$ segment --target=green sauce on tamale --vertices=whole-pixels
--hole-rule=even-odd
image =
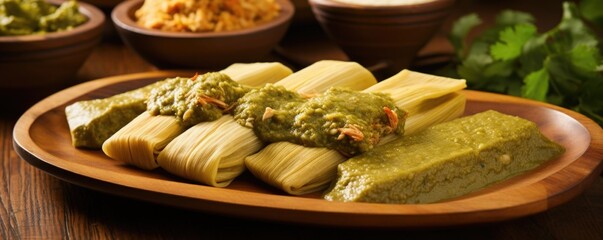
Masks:
[[[172,78],[170,81],[160,85],[151,92],[147,101],[147,110],[152,116],[159,115],[175,116],[181,124],[187,128],[201,122],[212,121],[219,119],[227,109],[233,107],[237,100],[251,89],[231,79],[228,75],[217,72],[209,72],[192,78]]]
[[[541,134],[535,123],[518,117],[506,115],[495,111],[488,111],[433,126],[417,134],[403,137],[348,160],[338,166],[338,178],[331,188],[324,196],[326,200],[395,203],[430,203],[464,195],[534,168],[545,162],[558,156],[564,152],[563,147],[551,141]]]
[[[253,90],[238,100],[239,104],[235,110],[234,118],[242,125],[253,129],[258,138],[266,142],[272,142],[287,141],[309,147],[324,147],[336,150],[345,155],[351,156],[368,151],[379,142],[382,137],[392,133],[403,134],[406,112],[396,106],[394,101],[388,94],[361,92],[337,87],[331,88],[319,95],[307,98],[296,92],[288,90],[281,86],[269,85]]]

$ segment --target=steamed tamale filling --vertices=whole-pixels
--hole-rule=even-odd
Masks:
[[[310,147],[324,147],[337,150],[346,155],[355,155],[370,150],[378,143],[382,136],[392,133],[400,134],[403,132],[406,113],[397,107],[392,99],[387,94],[362,92],[339,88],[331,88],[324,93],[314,96],[306,96],[287,90],[283,87],[271,85],[253,90],[241,98],[235,111],[235,118],[241,125],[253,128],[257,136],[265,142],[273,142],[286,141]]]
[[[448,199],[466,194],[534,168],[564,152],[563,147],[551,141],[540,133],[535,123],[521,118],[504,114],[490,110],[481,113],[433,126],[419,133],[401,138],[350,159],[338,166],[338,178],[325,196],[326,200],[396,203],[428,203]]]
[[[66,107],[65,111],[72,138],[72,145],[76,147],[95,148],[100,148],[103,142],[125,125],[146,110],[146,106],[145,102],[150,94],[151,90],[162,84],[167,80],[154,83],[143,87],[106,98],[81,101],[76,102]]]

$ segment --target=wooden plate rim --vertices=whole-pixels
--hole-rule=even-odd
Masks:
[[[579,113],[549,104],[503,95],[468,90],[464,91],[469,101],[488,101],[493,98],[506,103],[513,103],[550,108],[565,114],[579,122],[590,133],[591,141],[583,155],[561,170],[526,188],[509,189],[479,196],[480,203],[473,207],[467,207],[467,203],[476,200],[470,198],[457,201],[427,204],[392,205],[386,204],[329,202],[321,199],[302,198],[293,196],[273,195],[189,184],[194,191],[187,188],[173,188],[187,183],[167,182],[163,180],[157,180],[156,184],[140,184],[150,180],[137,176],[109,176],[91,166],[75,165],[63,159],[58,158],[36,144],[30,135],[30,128],[38,117],[51,110],[96,89],[118,83],[143,79],[168,77],[191,72],[173,71],[156,71],[152,72],[117,76],[87,82],[61,91],[39,102],[22,115],[17,122],[13,131],[13,141],[16,152],[30,164],[54,176],[77,185],[117,195],[178,207],[239,217],[331,226],[360,227],[423,227],[450,226],[499,221],[525,216],[541,212],[568,201],[579,194],[593,182],[603,168],[603,130],[593,121]],[[580,177],[572,182],[547,181],[568,174]],[[504,198],[520,194],[521,198]],[[493,201],[502,197],[507,201]],[[537,194],[531,191],[539,188]]]

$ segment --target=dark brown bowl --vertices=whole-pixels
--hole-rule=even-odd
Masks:
[[[84,2],[89,3],[102,9],[111,9],[116,6],[120,3],[127,0],[79,0],[79,2]]]
[[[135,11],[141,7],[143,0],[130,0],[119,4],[112,12],[112,17],[119,35],[125,43],[145,59],[151,63],[161,68],[174,68],[215,69],[222,68],[235,62],[251,62],[263,60],[283,37],[290,23],[294,10],[292,4],[287,0],[276,0],[281,6],[281,12],[277,18],[269,22],[250,28],[241,30],[221,32],[192,33],[186,32],[171,32],[144,28],[136,24],[134,15]]]
[[[295,9],[295,12],[292,21],[292,25],[303,26],[313,24],[318,24],[314,15],[312,12],[312,9],[308,1],[309,0],[291,0],[292,3]]]
[[[358,62],[367,68],[380,69],[388,73],[395,73],[409,66],[411,62],[418,52],[436,33],[454,5],[455,0],[435,0],[423,3],[407,5],[379,6],[360,5],[344,3],[331,0],[309,0],[313,11],[318,21],[330,38],[334,40],[350,59]]]
[[[103,25],[105,19],[104,14],[97,8],[89,4],[79,2],[79,11],[88,18],[87,22],[68,31],[49,33],[38,35],[10,36],[0,36],[0,104],[3,108],[8,99],[11,106],[16,102],[21,102],[25,105],[36,102],[40,98],[69,85],[74,82],[74,76],[83,64],[95,46],[101,41]],[[61,0],[47,0],[53,4],[61,4]]]

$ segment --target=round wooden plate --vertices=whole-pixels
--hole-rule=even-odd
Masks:
[[[567,201],[584,191],[601,172],[603,155],[603,129],[591,120],[573,111],[542,103],[508,96],[472,91],[464,91],[468,99],[466,115],[490,109],[522,117],[534,121],[546,136],[563,145],[567,150],[564,155],[526,173],[467,196],[439,203],[402,205],[384,204],[331,202],[321,199],[318,194],[303,196],[288,196],[246,174],[237,179],[227,188],[216,188],[193,183],[171,175],[161,170],[147,171],[134,168],[108,158],[101,151],[76,149],[71,144],[69,131],[64,112],[64,107],[76,101],[105,97],[142,86],[156,80],[174,76],[188,76],[192,73],[162,72],[153,72],[106,78],[85,83],[66,89],[47,98],[35,105],[22,115],[14,129],[14,146],[18,154],[29,163],[63,180],[85,187],[109,193],[182,208],[249,218],[321,225],[357,227],[426,227],[449,226],[499,221],[525,216],[544,211]]]

